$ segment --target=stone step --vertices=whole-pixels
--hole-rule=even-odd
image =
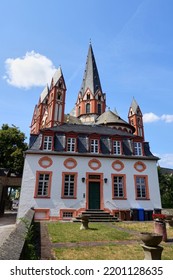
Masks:
[[[81,220],[81,215],[84,216],[88,216],[89,220],[89,222],[108,222],[117,221],[118,219],[108,212],[107,212],[103,210],[100,210],[91,209],[84,211],[78,216],[74,219],[72,220],[75,222],[80,222]]]

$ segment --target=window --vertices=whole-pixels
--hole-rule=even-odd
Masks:
[[[143,133],[142,135],[142,128],[140,126],[138,129],[138,135],[142,137]]]
[[[73,212],[66,211],[68,212],[63,211],[63,218],[72,218],[73,216]]]
[[[113,154],[118,155],[122,154],[121,153],[121,142],[119,141],[113,140]]]
[[[134,142],[134,154],[140,156],[142,155],[142,143],[138,142]]]
[[[61,100],[62,96],[61,92],[57,92],[57,100]]]
[[[36,184],[35,193],[35,197],[50,197],[50,192],[51,180],[52,172],[41,172],[37,171],[36,176]]]
[[[81,108],[79,105],[78,110],[78,116],[80,116]]]
[[[119,176],[112,175],[113,189],[113,198],[120,199],[125,199],[126,197],[125,179],[125,175],[117,175]]]
[[[76,140],[75,138],[67,138],[67,151],[71,152],[75,152],[75,148]]]
[[[86,106],[86,114],[89,113],[90,113],[90,103],[87,103]]]
[[[52,150],[52,136],[44,136],[44,140],[43,147],[44,150]]]
[[[98,153],[99,147],[99,140],[97,139],[91,139],[90,142],[90,152],[93,153]]]
[[[77,177],[76,173],[63,173],[62,176],[63,174],[63,178],[62,193],[62,197],[65,198],[76,198],[76,175]]]
[[[148,196],[148,189],[147,176],[135,176],[135,180],[136,194],[136,199],[146,199],[150,198]]]
[[[101,104],[100,103],[96,106],[98,106],[98,114],[101,115]]]
[[[90,100],[90,94],[87,94],[87,100]]]

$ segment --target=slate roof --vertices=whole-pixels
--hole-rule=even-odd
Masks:
[[[134,131],[134,127],[130,126],[127,122],[120,118],[120,116],[119,116],[110,110],[109,110],[105,112],[96,119],[96,124],[124,124],[124,125],[129,127],[129,125]]]
[[[88,53],[85,70],[83,80],[80,91],[82,95],[83,96],[87,88],[89,88],[94,95],[97,91],[99,89],[102,93],[102,90],[99,75],[95,59],[92,47],[92,46],[90,43]]]
[[[64,117],[64,121],[65,123],[78,124],[82,124],[81,120],[78,118],[69,114],[65,114]]]
[[[42,92],[40,96],[40,102],[42,103],[46,97],[49,93],[49,90],[48,85],[47,85]]]
[[[60,132],[74,132],[80,134],[80,133],[85,134],[93,134],[95,133],[101,135],[111,135],[111,136],[115,135],[124,136],[132,138],[136,137],[134,135],[125,131],[120,130],[108,127],[106,126],[92,124],[94,125],[75,124],[67,123],[54,127],[45,129],[44,131],[48,130]]]
[[[55,86],[58,81],[59,80],[61,76],[63,76],[62,70],[61,67],[59,67],[54,74],[53,79],[52,77],[53,85],[51,86]]]

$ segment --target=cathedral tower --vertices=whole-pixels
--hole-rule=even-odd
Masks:
[[[135,99],[133,98],[129,111],[128,117],[129,121],[130,124],[135,127],[135,132],[133,133],[137,136],[141,136],[144,141],[144,131],[143,120],[143,116],[140,108]]]
[[[80,91],[79,92],[76,104],[76,116],[84,123],[89,123],[87,124],[94,122],[96,118],[100,115],[105,112],[106,102],[105,95],[102,91],[102,89],[99,76],[95,59],[91,43],[90,42],[88,53],[85,70],[83,79]]]
[[[38,134],[40,129],[46,128],[50,128],[59,124],[62,124],[64,121],[65,100],[66,92],[66,87],[64,79],[61,68],[58,68],[53,77],[51,82],[50,89],[47,85],[45,88],[42,92],[39,99],[38,105],[35,106],[34,112],[31,124],[31,134]]]

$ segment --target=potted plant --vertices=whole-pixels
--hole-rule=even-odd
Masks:
[[[162,214],[154,214],[152,215],[154,222],[154,232],[163,236],[162,239],[162,240],[166,242],[167,240],[166,221],[165,223],[166,215]]]
[[[141,232],[140,234],[140,238],[146,246],[153,247],[155,247],[159,245],[162,240],[162,237],[164,237],[160,234],[148,232]]]

